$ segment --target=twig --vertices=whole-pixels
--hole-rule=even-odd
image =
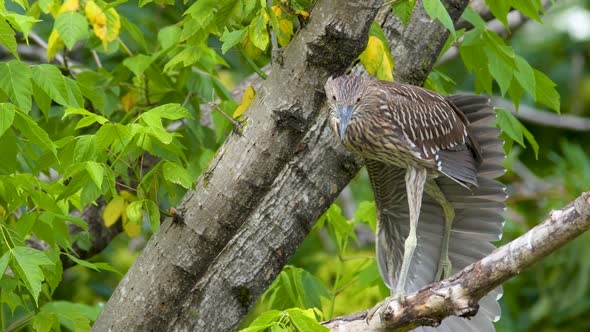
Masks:
[[[545,126],[572,130],[577,131],[590,131],[590,119],[570,114],[561,114],[561,115],[550,112],[542,111],[527,105],[521,104],[517,112],[512,102],[499,97],[492,98],[492,103],[509,111],[519,118],[525,121],[538,124]]]
[[[243,126],[237,121],[227,114],[216,104],[210,101],[209,106],[212,108],[216,110],[232,124],[234,130],[240,135],[241,135],[243,128]]]
[[[270,32],[271,46],[272,46],[271,55],[271,60],[273,64],[275,61],[274,53],[279,51],[277,36],[278,31],[274,31],[274,27],[273,29],[271,24]],[[267,0],[267,4],[268,10],[272,11],[272,8],[273,0]]]
[[[66,51],[64,47],[63,52],[63,64],[65,68],[70,74],[72,77],[72,78],[76,79],[76,75],[71,69],[69,66],[69,62],[67,57],[66,56]]]
[[[384,7],[390,5],[391,5],[399,0],[391,0],[386,2],[381,6]]]
[[[101,61],[96,51],[94,50],[91,51],[91,52],[96,63],[98,68],[103,68]]]
[[[33,41],[44,49],[47,50],[48,46],[48,44],[38,35],[33,31],[29,31],[29,36]],[[57,55],[56,53],[55,59],[62,65],[64,65],[64,59],[62,55],[58,53]]]
[[[238,47],[240,51],[241,54],[248,63],[258,75],[259,76],[263,79],[266,80],[267,76],[267,74],[263,72],[243,49],[242,47]]]
[[[499,248],[483,259],[470,265],[452,277],[431,285],[411,294],[402,297],[390,303],[384,314],[384,323],[377,314],[367,327],[365,322],[366,310],[348,316],[338,317],[322,324],[334,331],[350,332],[355,331],[380,331],[385,327],[394,331],[407,331],[423,325],[436,326],[444,318],[452,315],[470,317],[476,314],[478,309],[477,302],[485,295],[509,279],[590,229],[590,192],[586,192],[562,209],[552,211],[547,220],[511,242]]]

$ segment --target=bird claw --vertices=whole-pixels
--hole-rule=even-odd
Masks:
[[[447,257],[446,259],[442,258],[439,262],[438,268],[435,277],[434,281],[437,282],[447,278],[451,276],[452,266],[450,259]]]
[[[401,298],[401,293],[398,293],[398,294],[387,297],[384,301],[378,303],[368,312],[365,321],[368,326],[370,322],[376,313],[379,312],[380,318],[382,322],[384,319],[383,315],[385,310],[389,305],[392,302],[400,298]]]

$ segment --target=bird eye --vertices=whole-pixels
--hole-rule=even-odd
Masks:
[[[336,100],[336,98],[334,94],[332,97],[332,98],[335,102]]]
[[[357,103],[359,103],[361,99],[359,96],[356,100]]]

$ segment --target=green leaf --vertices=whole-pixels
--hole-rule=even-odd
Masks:
[[[19,5],[20,6],[26,11],[28,8],[29,7],[28,0],[14,0],[13,2]]]
[[[193,184],[193,179],[190,175],[186,169],[176,163],[170,161],[166,161],[162,166],[163,170],[163,175],[166,180],[172,183],[178,184],[185,188],[190,189]]]
[[[140,76],[150,65],[153,59],[149,56],[141,54],[138,54],[131,57],[126,58],[122,63],[133,72],[136,76]]]
[[[237,30],[230,32],[226,27],[224,31],[224,32],[220,39],[223,42],[222,47],[222,53],[225,54],[229,49],[242,42],[248,30],[244,29]]]
[[[96,320],[101,310],[99,306],[92,307],[84,304],[74,303],[63,301],[52,301],[43,305],[40,313],[44,313],[51,314],[57,317],[61,325],[70,331],[90,332],[91,322]]]
[[[440,0],[423,0],[423,4],[424,8],[427,13],[433,20],[438,19],[443,25],[443,26],[447,28],[454,37],[455,34],[454,24],[452,20],[447,11],[443,5]]]
[[[12,12],[8,12],[5,17],[12,26],[17,30],[22,32],[28,44],[28,36],[33,27],[36,23],[41,21],[29,15],[23,15]]]
[[[369,224],[374,233],[376,233],[376,209],[374,201],[362,201],[359,205],[355,213],[355,222],[365,222]]]
[[[147,210],[150,226],[153,233],[157,233],[159,229],[160,225],[160,211],[156,203],[152,200],[147,200],[147,199],[143,201],[144,203],[145,209]]]
[[[304,310],[297,308],[285,310],[290,315],[291,321],[298,331],[310,331],[325,332],[330,331],[328,328],[322,325],[316,320],[314,315],[313,310]]]
[[[120,20],[122,28],[129,33],[133,40],[135,40],[142,48],[144,52],[148,52],[148,47],[145,39],[144,34],[139,28],[139,27],[130,21],[124,16],[120,15]]]
[[[74,162],[78,163],[87,161],[91,161],[96,159],[97,150],[96,143],[96,137],[93,135],[84,135],[76,138],[76,142],[74,150],[73,159]]]
[[[267,327],[271,326],[273,322],[282,318],[284,312],[276,310],[270,310],[261,314],[251,323],[249,327],[240,331],[241,332],[265,331]],[[258,329],[263,327],[265,329]]]
[[[36,65],[31,67],[33,81],[44,91],[46,92],[49,97],[59,104],[65,106],[70,106],[68,95],[68,89],[64,77],[56,66],[47,64],[42,64],[40,65]]]
[[[512,1],[512,6],[530,18],[542,24],[542,21],[539,15],[539,11],[544,12],[542,5],[540,1],[534,0],[519,0],[515,1]]]
[[[488,57],[488,68],[489,72],[499,85],[501,93],[503,97],[506,93],[511,83],[514,73],[513,67],[505,62],[493,52],[488,48],[486,48],[486,53]]]
[[[465,10],[462,15],[463,20],[464,19],[473,25],[476,29],[480,29],[482,30],[486,29],[486,22],[482,19],[478,13],[473,10],[469,5]]]
[[[14,31],[8,23],[0,16],[0,43],[6,47],[15,57],[15,58],[19,59],[17,51],[17,44]]]
[[[548,77],[543,73],[535,69],[534,68],[536,87],[536,101],[540,103],[545,104],[558,113],[560,113],[560,96],[555,88],[556,84]]]
[[[176,103],[169,103],[153,108],[146,112],[142,114],[139,118],[141,118],[147,114],[151,115],[155,115],[157,118],[161,118],[173,120],[178,120],[184,118],[194,118],[187,109],[181,105]]]
[[[142,201],[137,201],[130,203],[127,207],[126,211],[129,221],[134,223],[139,224],[142,222],[143,216],[142,205],[143,205]]]
[[[88,22],[86,17],[77,12],[73,11],[69,11],[63,13],[59,15],[55,21],[55,28],[58,32],[61,39],[65,44],[70,51],[76,43],[81,40],[88,38]]]
[[[104,117],[88,111],[82,108],[68,107],[65,111],[62,119],[69,115],[73,115],[75,114],[84,116],[78,123],[75,128],[76,129],[84,128],[93,124],[97,122],[102,125],[108,122],[108,119]]]
[[[522,125],[517,118],[509,112],[503,109],[496,109],[497,119],[496,119],[498,127],[511,138],[525,148],[523,137]]]
[[[181,29],[176,25],[172,25],[161,29],[158,33],[158,40],[163,49],[167,49],[178,44],[180,40],[181,33]]]
[[[169,61],[164,67],[163,71],[166,73],[175,68],[177,65],[182,63],[183,67],[191,66],[197,62],[200,58],[203,49],[199,46],[187,46],[180,52]]]
[[[531,96],[536,99],[536,86],[535,73],[532,67],[528,63],[525,59],[518,55],[515,57],[515,61],[517,69],[514,73],[515,77],[521,86]]]
[[[31,80],[31,71],[28,65],[23,62],[16,60],[12,60],[8,62],[0,62],[0,89],[10,97],[13,103],[23,111],[27,113],[31,111],[32,105],[31,96],[33,92]]]
[[[4,135],[0,136],[0,145],[2,148],[2,158],[0,158],[0,174],[5,175],[11,174],[16,171],[17,159],[17,140],[14,134],[13,130],[7,130]]]
[[[534,137],[530,132],[525,126],[521,124],[521,129],[526,139],[532,147],[535,154],[535,158],[539,159],[538,158],[539,146]]]
[[[46,121],[47,120],[49,116],[49,112],[52,102],[51,98],[50,98],[44,90],[34,81],[32,82],[33,90],[33,97],[37,106],[41,111],[45,117]]]
[[[41,290],[41,284],[45,278],[40,267],[42,265],[54,265],[54,263],[41,251],[31,248],[18,246],[11,250],[12,259],[10,265],[13,270],[24,283],[26,287],[32,295],[36,304]]]
[[[100,190],[101,189],[103,180],[104,173],[104,169],[102,165],[96,162],[92,161],[88,161],[85,163],[85,167],[90,177],[97,186]]]
[[[0,258],[0,275],[4,275],[10,259],[10,251],[6,251]]]
[[[265,51],[268,45],[269,41],[269,37],[266,25],[264,18],[261,12],[251,23],[248,28],[248,34],[249,38],[253,45],[263,51]]]
[[[12,125],[14,118],[16,108],[13,104],[7,103],[0,103],[0,138],[8,128]]]
[[[19,130],[21,134],[27,138],[33,143],[39,146],[45,151],[50,152],[57,158],[57,151],[55,143],[50,139],[48,134],[33,120],[28,115],[21,112],[17,110],[16,115],[13,122],[15,127]]]
[[[82,93],[76,81],[68,77],[64,77],[66,88],[67,93],[68,106],[79,107],[77,108],[84,106],[84,101]]]
[[[393,14],[397,16],[406,28],[409,23],[410,23],[412,14],[417,0],[400,0],[392,3],[391,5]]]
[[[60,331],[60,323],[58,318],[56,314],[49,312],[41,311],[33,317],[31,322],[31,326],[35,332],[43,332]]]
[[[507,16],[511,8],[512,0],[487,0],[485,1],[493,15],[501,22],[502,22],[505,28],[509,30],[508,22],[507,20]]]

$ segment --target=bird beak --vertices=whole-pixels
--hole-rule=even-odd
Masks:
[[[354,107],[353,105],[349,105],[347,106],[338,106],[337,109],[337,113],[339,117],[340,121],[340,138],[344,140],[344,136],[345,130],[353,112]]]

